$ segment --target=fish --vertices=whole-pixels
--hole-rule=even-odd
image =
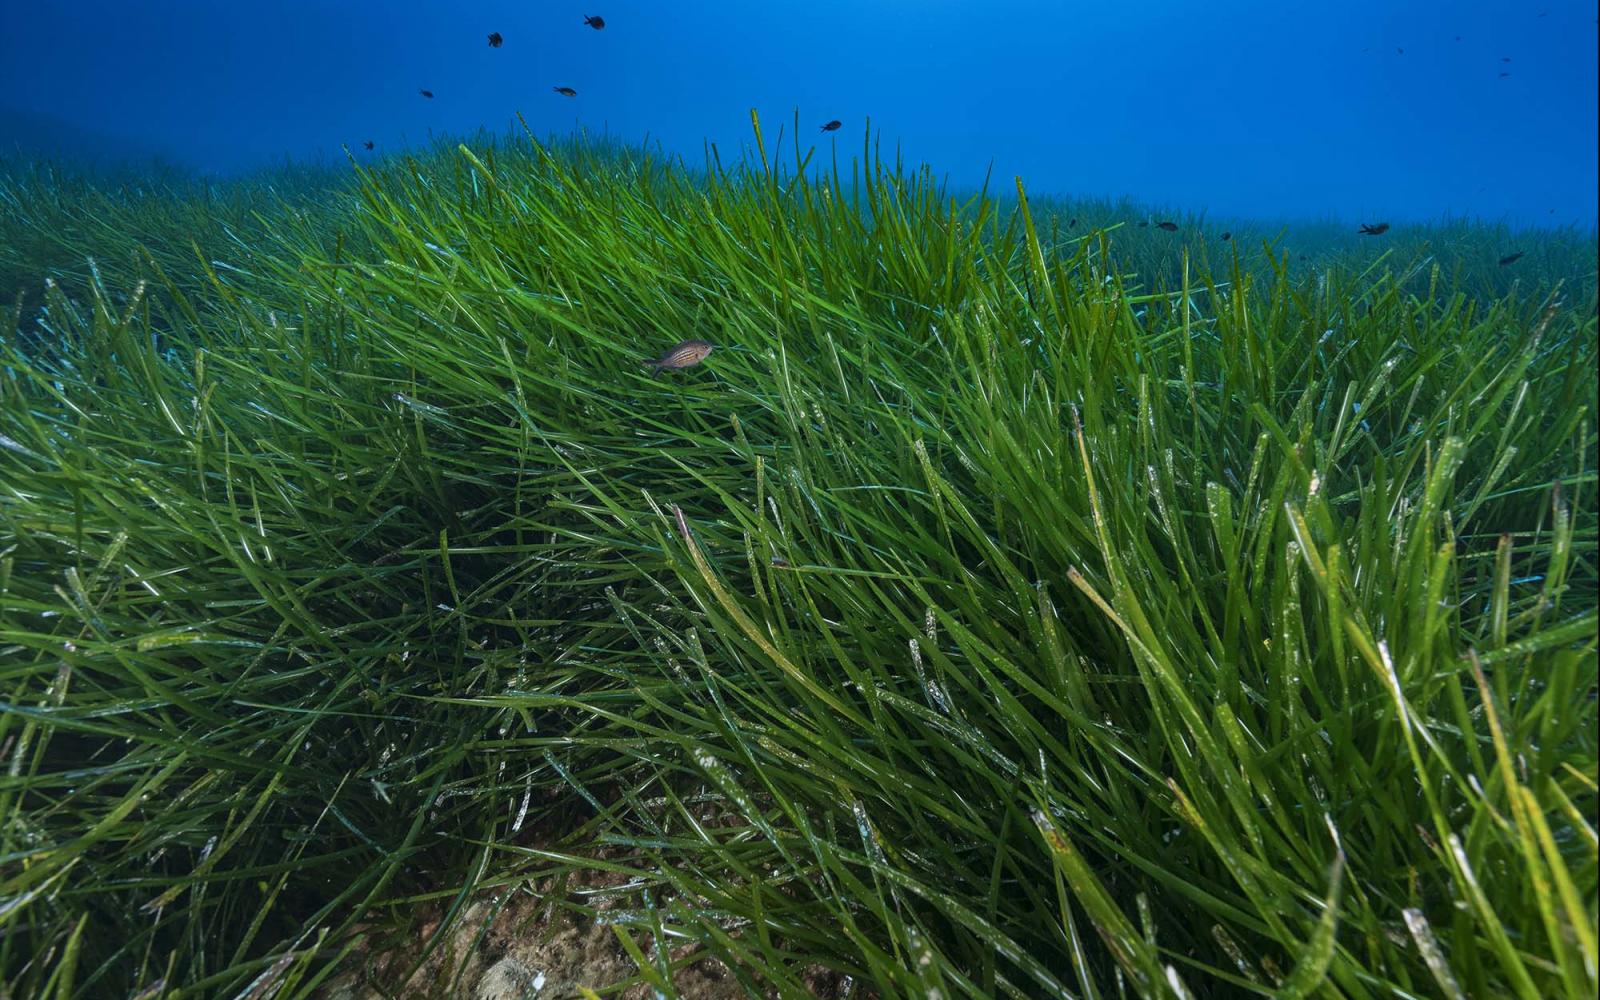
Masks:
[[[1069,220],[1068,225],[1069,229],[1074,228],[1078,220],[1074,217]]]
[[[1168,232],[1176,232],[1179,227],[1176,223],[1169,221],[1163,221],[1156,223],[1157,228],[1158,228]]]
[[[681,369],[697,365],[706,359],[716,346],[704,340],[690,339],[682,341],[670,348],[661,356],[645,363],[654,366],[656,372],[666,369]]]
[[[1505,63],[1509,63],[1513,60],[1509,57],[1501,57],[1500,62]]]
[[[830,132],[838,130],[842,127],[842,122],[838,120],[831,120],[820,126],[820,131],[825,132]]]
[[[418,91],[422,97],[429,99],[433,99],[435,95],[432,91],[425,89]]]
[[[1398,55],[1403,55],[1405,50],[1398,46],[1396,50]]]
[[[368,140],[363,143],[364,149],[368,150],[372,150],[376,147],[372,140]]]
[[[1503,78],[1507,78],[1512,74],[1509,72],[1501,72],[1498,74],[1498,78],[1505,79]]]
[[[1221,235],[1220,239],[1225,242],[1231,240],[1231,232],[1225,232]]]
[[[592,16],[586,15],[584,18],[584,24],[596,30],[603,30],[606,25],[604,18],[598,15]]]
[[[575,97],[577,94],[576,90],[570,87],[562,86],[552,87],[554,92],[566,97]]]
[[[503,42],[503,36],[498,32],[490,32],[487,37],[488,45],[493,48],[498,48],[502,46]]]
[[[1361,224],[1358,234],[1375,236],[1384,234],[1390,229],[1390,225],[1386,222],[1382,222],[1375,224]]]
[[[1149,224],[1148,220],[1143,220],[1138,223],[1138,228],[1148,228]]]
[[[1519,251],[1508,255],[1499,259],[1498,265],[1503,267],[1512,264],[1524,256],[1525,252]]]

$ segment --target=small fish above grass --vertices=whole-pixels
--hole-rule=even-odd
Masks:
[[[1525,252],[1519,251],[1510,254],[1499,259],[1498,265],[1503,267],[1514,263],[1525,255]]]
[[[1221,234],[1220,239],[1225,242],[1230,241],[1232,236],[1231,232],[1225,232]]]
[[[365,140],[363,144],[364,149],[370,151],[374,149],[375,145],[374,141],[370,140]]]
[[[592,16],[586,15],[584,18],[584,24],[595,30],[603,30],[606,25],[604,18],[598,15]]]
[[[1176,223],[1169,221],[1161,221],[1156,223],[1157,228],[1161,229],[1168,232],[1175,232],[1180,228]]]
[[[664,369],[681,369],[696,366],[705,360],[715,350],[715,345],[703,340],[689,339],[676,344],[659,357],[646,363],[654,367],[655,374]]]
[[[1390,228],[1390,224],[1386,222],[1380,222],[1375,224],[1361,224],[1359,231],[1360,235],[1378,236],[1388,232]]]
[[[842,127],[842,122],[838,120],[831,120],[820,126],[820,131],[825,132],[831,132],[836,131]]]
[[[557,86],[552,88],[554,92],[566,97],[573,97],[577,96],[577,91],[571,87],[561,86]]]
[[[433,99],[435,95],[431,90],[423,89],[419,91],[421,96],[427,99]]]
[[[488,45],[492,48],[500,48],[503,43],[503,36],[498,32],[490,32],[487,37]]]

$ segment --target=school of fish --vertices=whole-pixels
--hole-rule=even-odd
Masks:
[[[698,339],[688,339],[675,344],[658,357],[645,363],[656,372],[694,367],[707,359],[715,348],[714,344]],[[1382,236],[1391,229],[1389,222],[1361,223],[1357,234],[1366,236]],[[584,15],[582,24],[596,31],[603,30],[607,25],[602,15]],[[566,98],[575,98],[579,94],[575,88],[565,85],[552,86],[553,92]],[[488,47],[500,49],[506,40],[499,31],[487,34]],[[841,120],[833,119],[821,124],[820,131],[824,133],[836,132],[844,126]],[[1519,250],[1499,259],[1498,266],[1510,266],[1525,255]],[[1167,232],[1177,232],[1180,227],[1176,222],[1164,220],[1154,223],[1155,227]],[[435,95],[430,89],[420,89],[422,98],[433,99]],[[375,142],[369,139],[362,143],[364,150],[375,150]],[[1224,242],[1231,241],[1232,232],[1223,232],[1219,239]],[[1148,228],[1151,224],[1147,219],[1138,223],[1139,228]],[[1512,61],[1510,57],[1501,57],[1500,64],[1508,64]],[[1068,230],[1076,225],[1077,219],[1073,217],[1068,224]],[[1498,76],[1503,79],[1511,75],[1508,71],[1501,71]],[[1403,47],[1396,47],[1397,55],[1403,56],[1405,51]],[[1458,35],[1453,40],[1460,42],[1462,37]]]

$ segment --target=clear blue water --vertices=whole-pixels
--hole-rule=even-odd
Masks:
[[[1594,225],[1597,209],[1596,4],[1574,0],[1302,3],[1258,0],[989,3],[940,0],[748,4],[598,0],[582,3],[282,0],[256,5],[199,0],[0,0],[0,146],[161,155],[206,171],[232,172],[275,161],[340,157],[344,146],[376,156],[437,135],[505,128],[520,111],[539,134],[586,128],[632,142],[648,139],[699,163],[707,139],[730,151],[750,141],[748,110],[757,108],[770,131],[799,115],[803,139],[857,153],[868,121],[883,141],[964,186],[978,184],[992,161],[997,178],[1022,175],[1031,191],[1129,197],[1176,209],[1268,218],[1319,216],[1426,220],[1449,214],[1532,223]],[[828,119],[844,122],[834,139],[816,131]],[[583,26],[584,14],[604,15],[604,32]],[[578,90],[571,100],[551,92],[558,84]],[[504,35],[503,48],[488,47],[489,31]]]

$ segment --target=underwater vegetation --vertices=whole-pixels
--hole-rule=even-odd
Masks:
[[[8,304],[0,363],[0,974],[14,996],[310,996],[350,966],[393,990],[473,899],[537,895],[538,906],[607,923],[638,964],[633,982],[672,998],[688,964],[715,958],[752,994],[805,995],[808,969],[831,969],[864,996],[1592,997],[1596,986],[1597,351],[1595,234],[1447,222],[1366,238],[1335,223],[1272,228],[1115,204],[956,192],[865,147],[854,160],[824,162],[759,132],[749,156],[701,168],[606,143],[479,139],[351,168],[208,187],[181,179],[142,188],[27,163],[0,169],[0,271]],[[604,896],[567,889],[597,864],[623,879]],[[400,969],[361,965],[376,950],[404,954]]]

